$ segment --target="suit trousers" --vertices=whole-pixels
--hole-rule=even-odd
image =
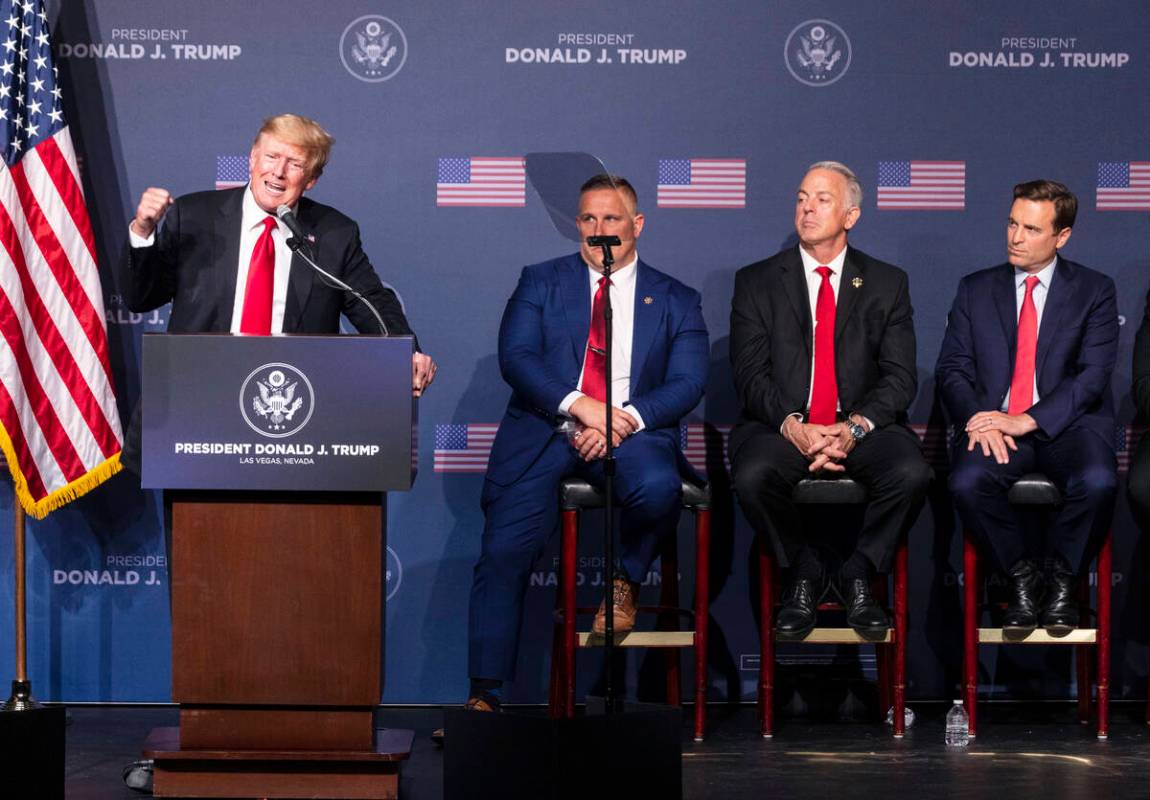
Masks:
[[[585,463],[563,435],[555,433],[533,465],[517,482],[502,486],[485,479],[482,498],[485,521],[480,556],[475,567],[470,602],[469,637],[469,677],[512,681],[514,677],[525,596],[532,568],[558,525],[558,485],[564,477],[579,476],[598,486],[604,485],[603,460]],[[616,450],[615,500],[620,508],[620,567],[630,581],[643,582],[663,536],[673,535],[679,518],[682,498],[677,442],[663,432],[641,431],[624,440]]]
[[[904,425],[891,425],[873,431],[857,444],[844,461],[845,475],[864,485],[869,497],[856,547],[880,573],[888,572],[901,535],[912,526],[922,509],[932,475],[931,468],[926,464],[917,436]],[[793,488],[804,478],[813,477],[808,468],[810,462],[795,446],[777,431],[759,422],[742,423],[732,435],[732,467],[735,489],[745,515],[758,534],[767,536],[773,547],[777,562],[784,567],[792,564],[807,541],[799,511],[792,499]],[[824,477],[832,478],[844,473],[825,473]]]
[[[1017,439],[1018,452],[1009,451],[1009,462],[1003,466],[984,454],[979,446],[968,452],[965,433],[955,440],[951,461],[950,488],[963,525],[986,544],[994,554],[1000,568],[1007,571],[1022,558],[1037,560],[1059,555],[1077,574],[1085,567],[1090,556],[1090,544],[1104,535],[1110,524],[1117,487],[1116,460],[1113,446],[1094,431],[1070,428],[1051,441],[1028,435]],[[1006,498],[1009,487],[1023,475],[1032,472],[1041,472],[1055,484],[1063,495],[1063,506],[1050,512],[1050,520],[1043,533],[1027,529],[1024,516],[1028,510],[1013,507]]]

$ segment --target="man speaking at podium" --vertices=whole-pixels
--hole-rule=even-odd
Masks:
[[[674,534],[681,506],[679,421],[701,400],[709,365],[708,338],[697,292],[638,259],[635,245],[645,223],[632,185],[624,179],[602,173],[582,185],[576,222],[581,240],[581,252],[525,268],[503,314],[499,337],[499,364],[513,392],[493,446],[481,499],[486,521],[471,593],[469,663],[471,686],[467,709],[485,711],[499,709],[504,681],[514,678],[523,603],[531,569],[558,523],[557,490],[562,478],[577,475],[601,486],[606,442],[605,406],[604,291],[609,291],[613,311],[612,426],[616,460],[615,495],[622,510],[620,559],[614,578],[614,629],[621,634],[634,626],[638,588],[654,558],[661,537]],[[617,265],[608,284],[602,274],[603,252],[585,241],[592,236],[618,236],[613,255]],[[601,605],[593,629],[602,634],[606,619]]]
[[[338,334],[340,313],[346,315],[359,332],[370,334],[413,335],[395,292],[383,285],[362,248],[357,224],[336,210],[302,197],[316,184],[328,160],[333,139],[317,122],[292,113],[267,118],[258,132],[249,155],[250,181],[245,188],[198,192],[174,199],[166,189],[152,187],[143,192],[129,229],[125,298],[130,310],[142,313],[172,302],[168,331],[174,333],[227,332],[260,335],[285,333]],[[381,331],[379,321],[354,294],[331,286],[288,246],[294,223],[303,241],[302,247],[317,264],[359,292],[381,316],[387,331]],[[412,392],[418,396],[433,381],[437,365],[417,348],[412,365]],[[292,220],[277,219],[277,208],[290,208]]]

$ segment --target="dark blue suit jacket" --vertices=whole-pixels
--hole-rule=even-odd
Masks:
[[[1115,416],[1109,381],[1116,362],[1119,331],[1114,282],[1110,277],[1059,257],[1040,323],[1035,365],[1039,400],[1028,412],[1040,426],[1034,436],[1051,440],[1070,428],[1091,429],[1113,444]],[[967,275],[961,281],[949,318],[936,370],[939,391],[952,421],[960,430],[975,412],[999,409],[1009,390],[1013,374],[1017,332],[1016,287],[1013,267],[1007,263]]]
[[[577,389],[590,326],[591,296],[587,266],[578,253],[525,268],[503,315],[499,337],[499,359],[502,376],[514,390],[493,446],[486,478],[501,486],[517,481],[537,459],[555,431],[559,404],[569,393]],[[679,440],[678,422],[702,399],[709,367],[708,337],[700,307],[700,293],[639,260],[636,275],[630,404],[640,413],[647,430]]]

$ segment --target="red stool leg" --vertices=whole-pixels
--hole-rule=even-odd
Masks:
[[[1108,738],[1111,614],[1112,568],[1112,531],[1108,531],[1102,545],[1097,561],[1098,632],[1097,637],[1098,656],[1097,675],[1098,728],[1097,735],[1100,740]]]
[[[978,588],[979,584],[978,555],[976,548],[969,535],[964,532],[963,559],[963,592],[964,596],[963,617],[963,686],[964,702],[969,720],[969,733],[971,737],[976,736],[977,725],[978,639]]]
[[[660,596],[660,610],[657,622],[657,629],[664,631],[679,630],[677,611],[679,603],[678,578],[678,544],[674,531],[664,542],[661,558],[661,572],[662,584]],[[680,660],[680,652],[677,648],[663,648],[663,656],[665,664],[666,696],[668,705],[681,707]]]
[[[564,713],[567,718],[574,717],[575,705],[576,600],[576,577],[578,530],[578,511],[565,509],[562,513],[560,583],[563,607],[563,660],[562,671],[564,682]]]
[[[774,575],[774,559],[765,536],[761,534],[757,537],[759,552],[760,614],[760,661],[758,698],[762,738],[770,738],[773,734],[774,639],[773,631]]]
[[[908,598],[908,544],[905,534],[896,552],[894,576],[894,631],[893,710],[894,716],[893,725],[895,738],[901,738],[905,733],[906,649]]]
[[[1097,645],[1079,644],[1073,646],[1076,670],[1077,692],[1077,711],[1080,724],[1087,724],[1090,719],[1090,710],[1093,688],[1090,666],[1090,659],[1095,656],[1095,649]],[[1090,606],[1089,572],[1082,577],[1078,589],[1079,606],[1084,609]]]
[[[703,741],[705,734],[705,723],[708,681],[707,669],[709,610],[709,568],[711,516],[709,508],[698,508],[696,512],[696,571],[694,609],[694,672],[695,676],[694,737],[695,741]]]

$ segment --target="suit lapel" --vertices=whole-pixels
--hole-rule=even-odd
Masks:
[[[795,314],[804,335],[802,336],[803,346],[809,354],[813,335],[813,322],[811,316],[808,286],[802,260],[797,245],[790,253],[783,265],[783,283],[787,297]]]
[[[236,285],[242,222],[242,211],[243,193],[247,191],[246,187],[229,191],[218,207],[216,219],[214,223],[216,234],[213,238],[211,263],[216,271],[216,281],[220,289],[220,303],[219,312],[214,321],[213,332],[226,332],[230,330],[237,289]]]
[[[580,256],[576,254],[562,263],[560,269],[561,290],[563,295],[563,309],[572,346],[572,353],[577,370],[581,368],[589,334],[591,308],[590,281],[587,271],[587,267]]]
[[[637,386],[642,374],[642,369],[650,352],[659,322],[663,318],[666,299],[666,281],[640,260],[636,265],[631,361],[630,370],[631,394],[637,394]]]
[[[995,276],[993,293],[993,300],[999,316],[1007,346],[1012,372],[1017,344],[1017,289],[1014,279],[1014,268],[1006,263]]]
[[[1040,326],[1036,352],[1035,371],[1036,376],[1041,375],[1045,359],[1049,353],[1051,343],[1057,335],[1069,300],[1073,296],[1076,275],[1072,264],[1059,258],[1055,268],[1054,278],[1051,282],[1044,306]]]
[[[836,352],[846,325],[856,306],[856,302],[864,285],[861,271],[848,246],[839,283],[835,317],[835,336]]]
[[[298,253],[293,253],[290,265],[288,290],[285,300],[285,310],[283,328],[284,333],[298,333],[301,318],[314,282],[313,270],[306,264]],[[314,261],[319,244],[318,235],[313,231],[309,211],[309,205],[302,199],[297,207],[297,218],[304,233],[312,238],[302,244]]]

